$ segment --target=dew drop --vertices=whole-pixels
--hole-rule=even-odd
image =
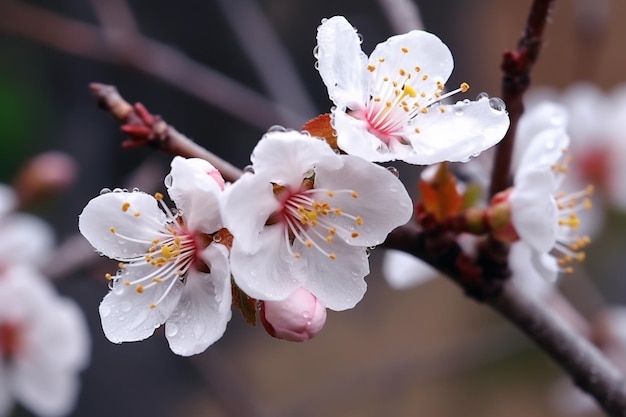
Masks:
[[[319,56],[319,45],[316,45],[313,50],[313,56],[316,58],[320,57]]]
[[[173,181],[173,179],[171,175],[172,174],[168,174],[164,179],[164,185],[168,188],[172,187]]]
[[[315,61],[314,66],[315,69],[318,70],[319,70],[319,65],[320,67],[319,61]]]
[[[326,23],[328,20],[327,18],[322,18],[321,21],[322,24]]]
[[[166,326],[166,336],[169,337],[173,337],[177,335],[179,330],[177,325],[172,323],[168,323]]]
[[[454,114],[457,116],[462,116],[464,113],[463,109],[460,107],[459,107],[455,109]]]
[[[252,165],[246,165],[248,166],[244,167],[243,171],[245,172],[254,174],[254,169]]]
[[[400,174],[397,168],[393,167],[394,166],[389,166],[385,168],[390,172],[397,178],[399,178]]]
[[[123,301],[120,305],[120,310],[123,312],[129,312],[132,308],[132,303],[129,301]]]
[[[493,97],[489,99],[489,106],[493,109],[497,111],[503,111],[507,108],[503,100],[497,97]]]
[[[486,92],[482,92],[477,95],[476,100],[480,100],[482,99],[489,98],[488,94]]]
[[[273,132],[286,132],[287,130],[286,128],[280,125],[272,125],[267,131],[268,133]]]
[[[363,40],[363,38],[362,34],[358,33],[357,34],[359,42],[359,44],[362,44]]]
[[[140,189],[137,187],[133,187],[132,190],[132,192],[140,192]]]
[[[102,188],[99,193],[101,195],[106,194],[111,192],[113,191],[109,188],[105,188],[107,187],[103,188]]]

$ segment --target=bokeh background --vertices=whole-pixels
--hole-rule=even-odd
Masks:
[[[25,160],[45,150],[61,150],[76,159],[80,170],[76,183],[61,196],[29,209],[52,223],[60,244],[72,242],[70,263],[67,251],[58,255],[50,267],[61,292],[78,300],[88,318],[93,341],[91,366],[83,373],[81,394],[74,416],[280,416],[462,416],[469,417],[560,416],[555,384],[563,373],[518,331],[488,309],[467,298],[453,283],[441,278],[406,291],[393,291],[379,272],[383,249],[373,250],[368,295],[354,310],[329,314],[326,327],[316,339],[300,345],[272,339],[261,327],[249,328],[236,311],[224,338],[195,358],[179,358],[170,352],[161,332],[145,342],[119,345],[108,343],[101,331],[96,307],[107,290],[102,274],[115,264],[99,258],[77,235],[77,217],[86,203],[104,187],[140,187],[149,191],[160,190],[171,158],[148,149],[123,150],[118,125],[95,106],[88,89],[89,82],[113,83],[130,102],[140,101],[197,142],[240,167],[247,165],[250,151],[266,129],[277,123],[293,128],[317,114],[327,112],[331,104],[314,65],[313,48],[320,19],[342,13],[363,35],[363,48],[367,53],[396,30],[377,0],[182,0],[175,2],[152,0],[66,0],[0,1],[0,181],[10,183]],[[533,83],[563,88],[576,80],[590,80],[607,89],[622,82],[626,74],[624,53],[626,3],[615,1],[558,1],[546,34],[547,42],[533,76]],[[503,49],[516,47],[531,1],[469,0],[420,0],[419,8],[425,27],[440,36],[456,56],[452,84],[469,81],[471,97],[482,91],[498,96],[500,81],[499,62]],[[611,212],[605,229],[590,249],[589,262],[563,283],[564,291],[589,318],[597,311],[599,299],[624,302],[624,216]],[[275,119],[263,116],[267,111],[223,86],[215,71],[239,86],[287,109]],[[184,54],[161,57],[144,44],[132,43],[126,30],[137,30],[159,45]],[[413,195],[419,168],[396,165]],[[84,261],[65,270],[64,263],[74,265],[76,256]]]

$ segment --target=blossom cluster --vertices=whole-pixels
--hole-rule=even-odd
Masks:
[[[450,50],[434,35],[420,30],[393,37],[378,45],[368,58],[361,50],[359,36],[345,18],[338,16],[323,21],[317,32],[316,64],[334,106],[328,119],[334,142],[314,128],[303,131],[272,129],[261,138],[251,154],[252,167],[233,183],[225,183],[217,169],[206,160],[175,157],[165,181],[168,196],[176,207],[170,207],[160,192],[153,196],[137,190],[105,190],[87,204],[79,218],[79,230],[98,252],[119,261],[117,273],[106,273],[110,288],[99,308],[104,334],[115,343],[143,340],[164,324],[166,337],[173,352],[185,356],[200,353],[222,336],[231,317],[231,304],[243,310],[242,299],[260,310],[262,323],[272,336],[300,342],[312,338],[324,325],[327,309],[339,311],[353,308],[367,292],[365,278],[369,273],[368,248],[381,244],[392,230],[410,221],[414,205],[399,177],[376,162],[398,160],[422,165],[448,161],[466,161],[502,140],[510,122],[500,100],[481,95],[476,101],[465,100],[447,105],[448,97],[468,90],[467,82],[445,94],[445,84],[454,66]]]

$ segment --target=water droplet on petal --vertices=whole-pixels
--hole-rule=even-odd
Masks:
[[[486,92],[482,92],[477,95],[476,100],[480,100],[485,98],[489,98],[488,94]]]
[[[167,337],[173,337],[177,335],[179,330],[177,325],[172,323],[167,323],[166,328],[166,332],[165,332]]]
[[[316,58],[320,57],[319,56],[319,45],[316,45],[313,50],[313,56]]]
[[[109,316],[111,312],[110,308],[108,306],[104,306],[100,308],[100,314],[102,318],[105,318]]]
[[[173,181],[173,179],[171,175],[172,174],[168,174],[164,179],[164,185],[168,188],[172,187]]]
[[[101,195],[109,193],[112,191],[110,188],[105,188],[107,187],[103,188],[102,188],[99,193]]]
[[[244,167],[243,171],[245,172],[254,174],[254,169],[252,165],[246,165],[248,166]]]
[[[389,166],[385,168],[390,172],[397,178],[399,178],[400,174],[397,168],[393,167],[394,166]]]
[[[137,187],[133,187],[132,190],[132,192],[140,192],[140,189]]]
[[[272,125],[267,131],[268,133],[273,132],[286,132],[287,130],[286,128],[280,125]]]
[[[493,97],[489,99],[489,106],[496,111],[503,111],[507,108],[503,100],[497,97]]]
[[[120,310],[123,312],[129,312],[132,308],[132,303],[128,301],[123,301],[120,305]]]
[[[461,116],[465,113],[464,112],[462,107],[457,107],[454,112],[455,115],[457,116]]]
[[[359,40],[359,44],[362,44],[363,40],[363,38],[362,34],[358,33],[357,34]]]
[[[219,235],[217,234],[213,236],[213,242],[218,243],[220,243],[222,241],[222,237]]]

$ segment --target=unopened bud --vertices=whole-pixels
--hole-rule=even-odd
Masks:
[[[263,301],[261,311],[261,320],[267,332],[273,337],[290,341],[299,342],[307,341],[319,333],[325,324],[326,318],[326,309],[317,299],[313,294],[303,288],[297,288],[287,299],[280,301]]]
[[[511,205],[509,199],[511,193],[513,189],[510,188],[497,194],[493,197],[489,207],[488,206],[486,217],[490,228],[495,239],[505,243],[510,243],[520,240],[519,236],[513,225],[511,214]]]

